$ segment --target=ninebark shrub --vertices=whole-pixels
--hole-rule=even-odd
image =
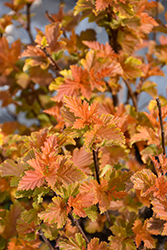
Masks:
[[[46,9],[46,17],[50,22],[43,31],[37,29],[37,35],[34,39],[31,32],[31,8],[34,0],[13,0],[4,4],[13,11],[3,15],[0,20],[0,84],[1,88],[0,97],[3,108],[13,103],[16,112],[12,114],[13,121],[1,124],[0,143],[0,249],[17,250],[47,249],[90,250],[110,250],[159,249],[163,246],[166,250],[167,220],[167,162],[165,148],[167,144],[167,97],[158,95],[157,84],[150,80],[152,76],[165,76],[162,68],[167,64],[167,26],[159,20],[159,12],[164,10],[160,1],[134,0],[78,0],[73,11],[65,13],[61,4],[58,13],[49,13]],[[6,27],[14,21],[26,29],[30,39],[30,44],[24,44],[18,40],[9,45],[5,33]],[[84,18],[102,27],[108,36],[108,41],[101,45],[96,39],[96,31],[90,28],[76,35],[75,28]],[[138,105],[140,97],[144,92],[152,97],[147,107],[148,112],[143,112]],[[31,126],[20,124],[17,118],[20,112],[24,112],[27,119],[35,119]],[[126,97],[124,103],[121,97],[122,90]],[[146,51],[143,56],[139,52],[142,48]],[[26,10],[25,15],[21,10]]]

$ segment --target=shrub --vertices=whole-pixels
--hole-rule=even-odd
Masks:
[[[61,4],[57,14],[46,11],[46,16],[50,22],[43,31],[37,29],[37,34],[34,41],[31,31],[31,6],[35,0],[14,0],[4,4],[12,10],[11,15],[5,14],[0,20],[0,76],[1,88],[0,97],[3,108],[12,103],[15,107],[12,122],[1,124],[0,139],[1,174],[0,181],[0,249],[16,250],[25,249],[35,249],[108,250],[158,249],[163,245],[166,250],[167,220],[167,161],[165,152],[167,129],[167,99],[163,96],[158,95],[157,84],[151,80],[151,76],[165,76],[162,69],[167,62],[167,38],[158,32],[167,34],[167,27],[157,18],[163,7],[159,1],[135,0],[78,0],[72,12],[65,13]],[[18,22],[27,30],[31,44],[24,44],[18,40],[9,45],[5,33],[6,26]],[[101,44],[96,40],[95,30],[87,29],[76,35],[75,28],[85,17],[91,22],[95,22],[97,26],[102,27],[108,36],[108,42]],[[151,96],[147,111],[140,110],[138,105],[140,97],[144,92]],[[24,112],[28,120],[34,118],[28,127],[19,123],[17,117],[20,112]],[[121,98],[122,90],[126,96],[125,102]],[[137,52],[145,48],[144,56]],[[21,11],[26,9],[26,15]]]

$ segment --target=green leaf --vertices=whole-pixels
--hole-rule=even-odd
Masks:
[[[142,86],[142,87],[139,92],[143,92],[144,91],[151,95],[154,99],[155,98],[157,97],[157,88],[156,90],[157,84],[151,81],[145,81],[143,85]]]
[[[42,232],[44,233],[45,237],[52,241],[53,240],[55,240],[58,236],[59,232],[57,228],[56,224],[51,224],[53,225],[44,224],[44,222],[41,226]]]
[[[85,208],[83,208],[86,214],[91,220],[92,222],[96,221],[98,213],[97,210],[97,208],[94,204],[93,206]]]
[[[67,239],[60,239],[59,244],[61,250],[82,250],[83,245],[85,247],[86,247],[86,243],[81,234],[77,233],[76,235],[75,233],[75,239],[71,237]]]

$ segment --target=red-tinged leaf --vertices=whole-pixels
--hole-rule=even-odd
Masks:
[[[80,129],[85,127],[85,125],[90,125],[93,123],[98,123],[102,124],[102,122],[98,117],[98,104],[99,103],[95,102],[89,106],[89,104],[84,100],[83,104],[82,104],[80,99],[78,100],[77,101],[76,97],[64,97],[64,100],[65,104],[75,116],[77,118],[75,122],[74,123],[73,127],[77,129]]]
[[[152,217],[154,218],[150,218],[147,222],[147,228],[150,234],[155,235],[161,235],[162,232],[165,225],[165,221],[158,218]]]
[[[147,221],[144,222],[144,225],[142,225],[142,222],[138,219],[137,219],[134,224],[133,229],[134,233],[136,234],[135,241],[138,248],[139,246],[142,241],[144,242],[144,246],[150,249],[150,248],[154,248],[155,246],[155,241],[151,236],[151,235],[147,229]]]
[[[0,40],[0,73],[2,73],[8,75],[14,69],[15,69],[17,70],[17,66],[16,68],[15,64],[18,60],[18,58],[21,52],[21,44],[20,40],[16,40],[16,41],[12,43],[11,47],[9,49],[9,45],[7,40],[5,36],[2,36]]]
[[[142,169],[144,170],[139,171],[132,176],[131,179],[131,180],[134,184],[134,188],[138,190],[141,190],[141,196],[144,197],[148,195],[149,193],[154,191],[154,186],[157,178],[155,174],[153,174],[151,170],[147,169]],[[153,187],[153,189],[150,188]]]
[[[42,145],[43,147],[43,145],[47,138],[48,130],[46,129],[42,129],[36,132],[32,132],[31,135],[32,136],[25,136],[24,139],[24,147],[27,148],[23,150],[26,151],[30,149],[31,148],[37,148],[39,149]]]
[[[25,49],[21,55],[20,54],[21,59],[23,57],[31,57],[40,58],[38,59],[46,58],[46,55],[45,54],[40,48],[32,46],[28,46],[26,50]]]
[[[165,223],[164,226],[163,230],[162,235],[165,236],[167,235],[167,223]]]
[[[97,41],[83,41],[84,44],[90,48],[96,51],[98,57],[102,57],[102,58],[107,56],[113,58],[115,58],[119,56],[117,55],[107,41],[105,45],[103,44],[101,44]]]
[[[107,126],[102,126],[95,124],[92,130],[87,131],[84,135],[84,144],[87,149],[90,150],[95,146],[99,147],[106,146],[120,145],[121,147],[124,143],[124,139],[125,141],[123,134],[118,127],[117,129],[114,124],[111,124]]]
[[[96,0],[96,4],[95,4],[97,12],[98,11],[100,11],[105,9],[110,5],[112,5],[112,1],[110,0]]]
[[[117,163],[121,159],[127,159],[127,154],[124,149],[125,148],[118,146],[114,146],[108,147],[104,146],[106,147],[101,148],[100,153],[100,163],[103,168],[106,165],[111,165],[111,166]]]
[[[95,52],[92,50],[90,50],[86,55],[86,59],[81,59],[81,64],[83,65],[84,69],[86,69],[89,73],[91,70],[91,69],[94,65],[96,61],[96,59]]]
[[[58,92],[56,96],[55,97],[55,101],[59,102],[63,101],[64,96],[78,96],[78,85],[76,85],[76,82],[69,79],[66,79],[65,83],[61,84],[59,88],[58,87]]]
[[[39,249],[40,245],[41,245],[41,241],[38,239],[34,240],[29,242],[23,239],[19,238],[18,239],[16,238],[12,238],[9,243],[8,246],[8,250],[23,250],[21,249],[30,250]]]
[[[123,72],[120,63],[115,60],[113,60],[109,58],[108,57],[106,61],[105,57],[101,62],[99,59],[98,55],[92,50],[91,50],[86,54],[86,58],[85,59],[81,59],[81,63],[85,69],[89,72],[89,80],[91,88],[93,91],[96,87],[99,91],[103,91],[102,92],[106,89],[106,86],[105,77],[114,77],[117,75],[122,75]]]
[[[18,163],[16,163],[11,159],[9,159],[7,160],[0,165],[0,170],[2,178],[4,176],[13,176],[20,177],[20,176],[27,168],[28,166],[29,165],[24,162],[20,160],[19,159]]]
[[[19,218],[20,214],[23,210],[23,208],[19,202],[17,201],[12,205],[11,204],[10,208],[11,209],[6,212],[6,216],[5,221],[6,221],[5,228],[2,234],[2,237],[6,239],[9,239],[16,235],[17,235],[16,226],[17,219]]]
[[[85,217],[87,216],[84,209],[83,208],[89,207],[93,205],[94,203],[95,197],[93,192],[89,192],[85,193],[81,193],[77,194],[75,198],[71,196],[70,196],[68,201],[68,205],[73,208],[73,212],[80,217]]]
[[[57,102],[56,106],[53,107],[48,109],[45,109],[43,112],[53,116],[56,120],[58,124],[57,123],[56,127],[61,128],[65,127],[64,126],[64,122],[63,119],[62,115],[63,116],[61,112],[60,113],[60,109],[62,105],[61,102],[59,105]]]
[[[61,50],[64,47],[65,43],[61,41],[58,41],[59,38],[62,34],[62,30],[61,32],[60,27],[58,23],[53,23],[48,25],[45,28],[45,35],[47,39],[48,45],[49,43],[49,49],[50,47],[51,51],[55,51],[54,52]]]
[[[18,189],[19,190],[24,190],[32,189],[32,191],[35,187],[39,187],[44,184],[45,179],[46,180],[49,186],[53,188],[57,179],[57,171],[59,167],[59,166],[57,162],[58,146],[57,137],[55,134],[47,138],[45,142],[43,142],[43,146],[41,146],[41,150],[42,152],[35,150],[35,155],[36,159],[32,159],[28,161],[27,161],[30,166],[35,169],[35,171],[31,170],[26,171],[26,172],[19,184]]]
[[[66,222],[67,218],[68,212],[70,212],[70,210],[67,205],[65,201],[60,197],[55,197],[51,200],[53,200],[53,203],[50,203],[45,211],[44,211],[39,214],[40,219],[50,224],[55,223],[57,223],[58,228],[59,228],[63,227]]]
[[[158,199],[163,200],[161,201],[166,201],[167,195],[167,182],[164,176],[161,176],[156,179],[156,184],[154,194],[153,192],[154,197],[156,197]]]
[[[69,108],[71,112],[75,114],[75,116],[82,117],[82,106],[81,99],[76,99],[76,97],[75,97],[69,96],[71,97],[64,97],[64,101],[65,105]],[[87,111],[89,106],[89,105],[86,101],[85,104],[87,107]]]
[[[134,137],[133,135],[130,141],[131,143],[132,144],[139,141],[147,141],[148,145],[152,144],[159,145],[160,141],[159,137],[159,133],[153,130],[152,128],[148,127],[140,127],[140,125],[137,129],[139,133],[134,134]]]
[[[43,173],[39,170],[34,170],[36,171],[31,170],[27,170],[29,171],[26,171],[25,175],[24,175],[19,183],[18,190],[27,190],[31,189],[32,190],[43,185],[45,181],[45,177]]]
[[[167,220],[167,202],[165,201],[161,201],[157,199],[155,199],[151,202],[153,206],[153,211],[155,212],[156,216],[157,217],[161,219]]]
[[[86,151],[84,147],[83,147],[79,149],[77,148],[73,151],[73,155],[71,160],[73,161],[74,165],[75,166],[76,166],[80,169],[86,174],[90,174],[91,172],[90,167],[89,169],[89,165],[91,165],[93,163],[92,154]]]
[[[87,249],[90,250],[109,250],[110,249],[106,242],[100,242],[100,245],[99,242],[99,238],[94,238],[92,239],[91,239],[90,243],[88,245]]]
[[[91,182],[93,186],[95,194],[95,204],[98,203],[99,203],[99,207],[101,211],[102,212],[106,211],[109,207],[110,203],[110,200],[107,192],[108,190],[108,181],[104,179],[103,178],[100,184],[97,183],[97,181],[93,180]]]
[[[81,65],[80,67],[76,65],[72,65],[71,67],[70,65],[71,73],[70,78],[69,76],[65,77],[65,81],[58,87],[58,92],[56,97],[54,98],[59,102],[63,100],[64,95],[67,96],[78,96],[79,94],[79,90],[81,90],[81,92],[85,98],[90,99],[91,95],[91,90],[88,78],[89,78],[89,75],[87,69],[82,69]]]
[[[75,239],[71,237],[70,237],[67,239],[60,239],[59,242],[59,246],[61,250],[81,250],[85,249],[86,245],[86,243],[81,234],[77,233],[75,235]]]
[[[155,19],[148,15],[149,14],[145,12],[141,12],[140,15],[140,19],[141,25],[139,29],[143,32],[143,33],[148,34],[152,31],[153,27],[160,25],[155,21]]]
[[[54,133],[54,135],[52,135],[49,137],[47,139],[44,143],[44,146],[41,147],[42,153],[41,158],[44,160],[48,160],[48,158],[50,162],[51,161],[54,159],[54,161],[56,156],[54,155],[58,154],[58,146],[57,137]]]
[[[85,174],[79,169],[77,167],[73,166],[73,162],[65,158],[60,158],[59,164],[59,168],[57,172],[57,179],[59,183],[63,183],[64,185],[68,185],[75,182],[75,181],[79,181],[85,178]]]
[[[161,176],[162,175],[162,171],[164,175],[167,171],[167,159],[165,155],[161,154],[159,155],[158,156],[159,162],[155,159],[156,158],[150,155],[150,157],[153,162],[155,167],[158,174],[159,175]]]
[[[67,127],[69,127],[73,126],[73,125],[76,120],[75,116],[71,111],[70,113],[69,109],[64,106],[61,110],[62,117],[64,118],[65,123]]]

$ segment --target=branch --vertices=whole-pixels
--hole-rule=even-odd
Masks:
[[[45,11],[47,18],[48,16],[48,18],[52,23],[56,21],[52,18],[52,17],[49,11],[47,10]],[[61,29],[63,32],[64,37],[67,38],[66,32],[65,32],[64,28],[61,28]]]
[[[163,122],[161,108],[161,104],[159,99],[157,96],[156,100],[159,112],[159,117],[161,129],[162,144],[163,151],[163,155],[167,154],[166,153],[165,148],[165,134],[163,126]]]
[[[107,81],[105,81],[107,87],[112,96],[113,102],[114,107],[118,106],[118,98],[117,94],[113,94],[112,91],[112,90]]]
[[[71,212],[68,214],[68,215],[70,219],[75,225],[80,233],[81,233],[87,244],[89,243],[89,241],[83,230],[80,225],[77,219],[74,218]]]
[[[55,248],[51,245],[50,241],[46,238],[42,230],[43,229],[39,229],[38,233],[39,231],[39,234],[43,240],[48,246],[50,249],[51,250],[55,250]]]
[[[133,92],[129,82],[128,81],[124,79],[124,81],[128,89],[128,90],[133,102],[133,104],[136,110],[137,113],[138,111],[137,100]]]
[[[40,48],[45,54],[49,59],[51,63],[55,68],[57,70],[61,71],[62,70],[56,62],[48,52],[44,46],[44,48],[40,47]]]
[[[99,171],[98,156],[98,150],[94,151],[96,150],[93,150],[93,157],[95,168],[95,177],[98,183],[99,184],[100,184]]]
[[[95,168],[95,177],[99,185],[100,185],[99,169],[98,158],[98,148],[95,152],[95,150],[93,150],[93,157]],[[108,211],[105,211],[105,213],[107,220],[108,221],[110,226],[112,225],[112,224]]]
[[[28,3],[26,6],[26,10],[27,20],[27,24],[26,29],[28,33],[30,39],[33,44],[34,44],[34,40],[31,32],[31,24],[30,15],[30,11],[31,3]]]

